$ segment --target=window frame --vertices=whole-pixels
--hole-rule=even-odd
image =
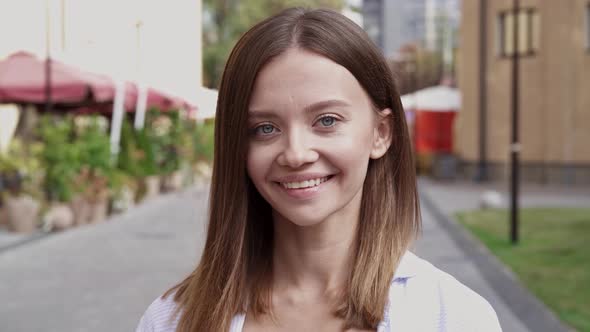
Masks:
[[[533,30],[535,27],[540,30],[540,24],[534,25],[534,16],[538,20],[540,19],[540,15],[537,9],[533,7],[523,7],[515,14],[512,9],[500,11],[498,14],[496,31],[498,35],[496,39],[497,46],[496,44],[497,55],[501,58],[508,58],[512,57],[515,51],[520,57],[530,57],[535,56],[538,52],[540,47],[538,44],[536,49],[535,46],[535,33]],[[510,18],[512,22],[512,32],[514,29],[514,21],[518,20],[519,30],[525,29],[525,46],[524,49],[520,42],[520,34],[516,34],[519,39],[519,50],[512,50],[508,51],[506,46],[507,34],[507,22]],[[524,24],[521,22],[520,17],[524,13]],[[510,39],[513,43],[513,38],[511,35]],[[536,33],[540,37],[538,30]],[[588,7],[590,9],[590,2]],[[540,40],[538,42],[540,45]]]

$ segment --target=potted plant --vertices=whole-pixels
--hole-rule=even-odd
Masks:
[[[0,194],[3,207],[2,217],[6,222],[10,230],[21,233],[29,233],[35,231],[38,225],[38,216],[40,208],[40,193],[37,186],[41,175],[41,169],[39,161],[39,155],[42,149],[42,145],[37,143],[26,148],[20,139],[15,138],[6,153],[0,153],[0,175],[2,187]]]
[[[79,168],[77,173],[74,177],[74,187],[76,192],[81,196],[88,208],[87,223],[94,223],[106,219],[108,212],[110,188],[113,184],[113,176],[114,168],[111,160],[110,145],[110,141],[107,132],[107,120],[100,116],[94,115],[92,116],[80,116],[76,117],[75,121],[73,145],[77,146],[77,150],[79,155]]]
[[[49,203],[48,213],[45,215],[50,219],[46,221],[52,229],[54,225],[59,229],[67,228],[73,225],[85,223],[88,218],[88,208],[82,198],[75,192],[73,180],[80,168],[79,153],[79,147],[71,143],[72,127],[71,117],[61,117],[53,115],[44,115],[40,120],[37,134],[39,138],[48,148],[44,149],[41,155],[41,159],[45,170],[43,185],[44,190]],[[72,213],[62,212],[68,210]]]
[[[115,169],[111,177],[111,183],[110,187],[111,191],[110,211],[117,213],[123,212],[133,207],[136,201],[136,195],[138,191],[138,183],[137,179],[128,174],[124,171],[120,169]]]
[[[181,162],[179,149],[181,135],[180,116],[179,111],[169,111],[165,113],[156,113],[157,109],[152,111],[150,119],[150,132],[152,136],[157,168],[160,172],[162,177],[162,187],[164,191],[171,191],[180,189],[182,185],[182,174],[180,171]]]
[[[154,197],[158,195],[160,191],[160,178],[158,175],[155,152],[155,143],[154,134],[149,126],[139,130],[134,130],[126,119],[122,124],[121,146],[121,150],[118,157],[118,169],[126,173],[128,176],[137,181],[137,193],[134,200],[138,201]]]
[[[180,158],[180,167],[182,174],[183,186],[191,185],[195,183],[195,178],[194,173],[192,167],[195,161],[195,153],[193,136],[193,132],[195,129],[195,125],[196,125],[194,121],[181,121],[181,128],[178,145]]]
[[[211,164],[213,160],[214,152],[214,123],[210,121],[207,121],[202,123],[196,124],[195,128],[192,133],[193,147],[194,151],[193,152],[194,157],[193,162],[193,170],[198,181],[199,182],[206,182],[211,176]]]
[[[150,153],[151,148],[149,142],[138,142],[138,135],[144,135],[143,129],[138,133],[133,129],[128,118],[123,118],[119,151],[116,170],[113,174],[113,182],[115,185],[112,189],[112,207],[114,211],[121,212],[126,210],[131,207],[144,196],[146,191],[145,187],[144,178],[150,174],[156,174],[153,159],[153,153]],[[159,178],[155,177],[158,181],[156,184],[151,186],[149,195],[154,196],[159,192]],[[140,146],[141,143],[146,146]],[[147,153],[144,149],[148,149]]]

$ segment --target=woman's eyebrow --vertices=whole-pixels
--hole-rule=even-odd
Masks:
[[[350,104],[342,100],[334,99],[330,99],[332,100],[327,100],[314,103],[305,107],[304,108],[304,112],[307,113],[317,112],[317,111],[332,107],[346,107],[351,106]]]
[[[334,99],[327,100],[318,102],[305,106],[302,110],[306,113],[311,113],[319,111],[327,108],[334,107],[347,107],[352,106],[347,102],[342,100]],[[277,117],[276,113],[270,110],[264,110],[250,109],[248,113],[249,117],[263,117],[270,118]]]

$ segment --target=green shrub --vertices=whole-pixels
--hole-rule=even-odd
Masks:
[[[113,180],[114,169],[110,152],[110,141],[108,136],[106,119],[96,116],[60,117],[53,115],[45,115],[40,120],[38,131],[38,136],[47,147],[40,156],[46,170],[44,185],[49,200],[67,201],[71,200],[74,194],[83,193],[90,195],[105,190],[117,184]]]
[[[207,122],[201,123],[196,125],[193,132],[193,144],[195,159],[195,161],[201,161],[210,162],[213,160],[214,152],[214,124],[211,120]]]
[[[129,120],[125,119],[122,124],[122,128],[120,146],[120,151],[118,157],[118,168],[129,176],[137,179],[158,174],[155,153],[155,146],[154,137],[149,128],[145,128],[137,130],[132,127]]]
[[[76,118],[75,134],[73,138],[72,145],[77,146],[80,168],[75,183],[77,192],[85,193],[91,197],[99,194],[109,189],[114,187],[118,184],[114,179],[115,166],[112,160],[110,146],[110,140],[107,131],[106,119],[96,115],[90,116],[80,116]]]
[[[172,173],[180,168],[181,160],[180,146],[182,132],[180,114],[177,110],[171,110],[166,112],[162,112],[154,108],[148,112],[146,124],[146,135],[151,141],[154,153],[156,167],[159,173],[166,175]]]
[[[37,142],[33,142],[25,146],[25,143],[19,138],[13,138],[8,149],[5,153],[0,153],[0,181],[2,185],[0,185],[0,191],[4,191],[9,190],[14,193],[25,192],[37,198],[42,198],[42,194],[40,191],[40,185],[43,178],[43,170],[41,162],[41,157],[44,147],[42,143]]]
[[[41,154],[41,159],[46,171],[44,181],[44,187],[49,200],[68,201],[73,197],[74,185],[73,181],[75,176],[79,171],[81,166],[79,146],[71,142],[71,137],[73,124],[70,117],[64,118],[58,118],[52,115],[44,115],[40,120],[38,130],[39,137],[46,147]]]

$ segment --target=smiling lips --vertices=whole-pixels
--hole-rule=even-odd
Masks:
[[[301,189],[314,187],[318,186],[329,179],[329,175],[324,177],[318,178],[297,182],[280,182],[281,185],[286,189]]]

